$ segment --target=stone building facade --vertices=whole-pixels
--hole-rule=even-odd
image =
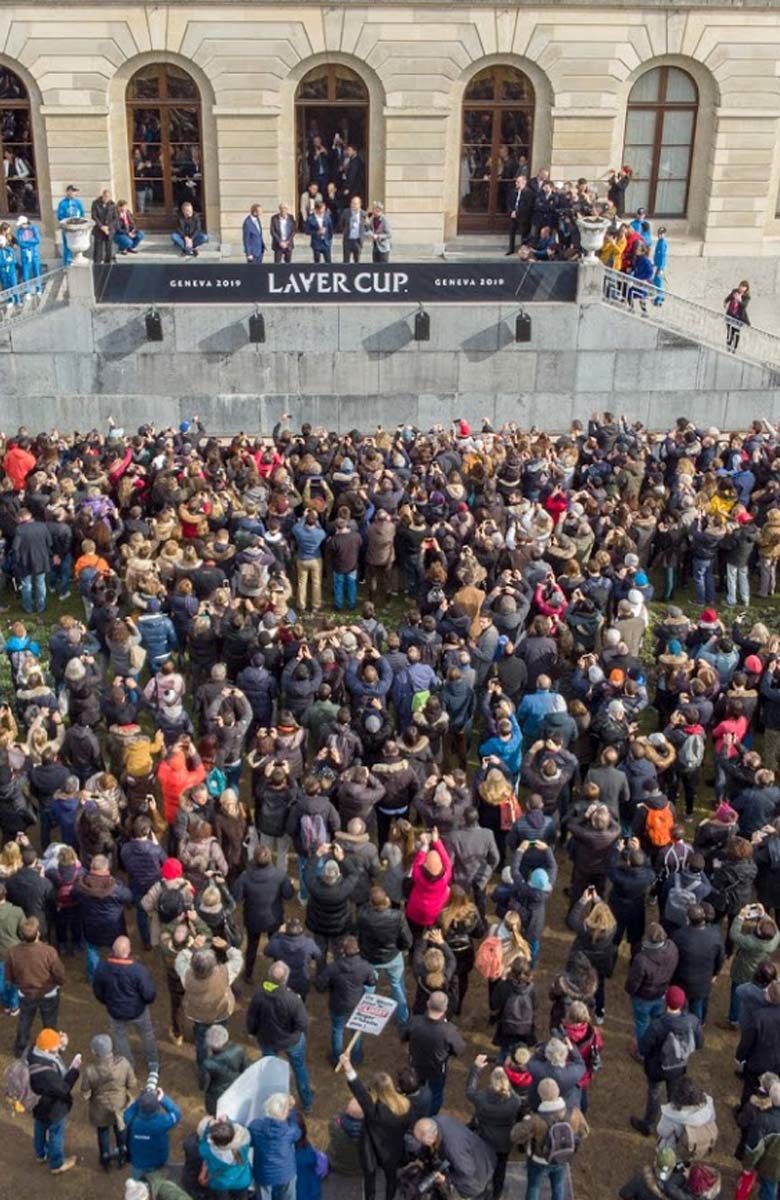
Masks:
[[[676,238],[697,246],[697,254],[769,258],[780,244],[780,15],[775,2],[579,3],[464,3],[305,3],[180,0],[151,4],[38,2],[0,4],[0,124],[6,168],[3,214],[37,210],[47,237],[55,231],[54,212],[68,182],[78,183],[86,206],[104,185],[132,201],[142,226],[170,228],[174,206],[191,187],[213,240],[238,245],[240,225],[252,201],[272,212],[281,199],[297,209],[314,130],[320,129],[330,154],[335,130],[354,141],[366,162],[366,199],[384,201],[392,222],[396,250],[437,247],[460,232],[477,237],[505,221],[502,173],[526,156],[533,171],[548,166],[554,179],[599,179],[623,161],[635,167],[634,200],[643,199]]]

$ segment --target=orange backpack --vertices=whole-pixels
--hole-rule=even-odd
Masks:
[[[483,940],[477,950],[475,958],[475,966],[480,975],[487,980],[492,981],[500,978],[503,971],[503,945],[501,939],[494,935],[488,935]]]
[[[674,824],[674,817],[669,805],[661,809],[647,808],[647,815],[645,827],[645,832],[648,840],[655,848],[664,848],[672,843],[672,831]]]

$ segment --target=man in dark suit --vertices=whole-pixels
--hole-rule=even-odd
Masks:
[[[116,208],[111,198],[110,189],[104,189],[99,197],[94,200],[91,209],[91,216],[94,223],[92,234],[93,240],[93,259],[95,263],[111,263],[112,259],[113,232],[116,220]]]
[[[14,573],[19,582],[23,610],[28,613],[45,611],[46,603],[46,581],[52,565],[52,540],[50,532],[45,522],[34,520],[29,509],[21,508],[17,518],[17,526],[12,546]]]
[[[258,202],[251,206],[249,215],[244,220],[242,229],[244,254],[248,263],[262,263],[263,258],[266,247],[263,236],[261,219],[262,213],[262,207]]]
[[[509,199],[510,227],[509,247],[506,256],[514,256],[517,236],[522,241],[528,237],[530,233],[535,196],[534,192],[527,184],[527,178],[520,174],[515,180]]]
[[[270,230],[275,263],[285,262],[289,263],[292,259],[294,244],[295,224],[288,206],[282,203],[279,207],[278,212],[272,216],[270,223]]]
[[[310,236],[314,263],[322,261],[331,263],[331,249],[334,231],[331,217],[323,202],[319,200],[315,204],[313,213],[308,218],[305,224],[305,230]]]
[[[308,178],[317,184],[319,192],[324,195],[328,183],[332,176],[329,150],[323,145],[321,137],[317,135],[313,137],[311,148],[307,156],[308,172]]]
[[[367,218],[359,194],[351,197],[349,208],[343,210],[339,222],[339,231],[343,236],[343,262],[360,262],[364,234],[366,229]]]
[[[358,153],[354,145],[348,144],[345,149],[341,167],[341,180],[342,192],[347,202],[355,195],[363,196],[365,181],[365,166],[362,158]]]

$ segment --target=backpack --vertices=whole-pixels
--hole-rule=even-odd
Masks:
[[[672,831],[674,824],[674,818],[671,808],[668,804],[665,808],[658,809],[646,807],[647,814],[646,818],[645,831],[646,836],[651,845],[657,848],[667,847],[672,842]]]
[[[705,751],[705,741],[703,735],[699,733],[692,733],[687,736],[678,751],[677,762],[679,769],[686,773],[691,772],[700,767],[704,759]]]
[[[182,916],[186,908],[183,888],[162,888],[157,903],[157,911],[160,921],[164,924],[168,924]]]
[[[533,1029],[534,1017],[533,994],[529,987],[520,992],[514,990],[510,993],[501,1013],[500,1024],[502,1032],[512,1037],[521,1037],[528,1034]]]
[[[25,1112],[32,1112],[41,1097],[32,1090],[30,1079],[30,1066],[25,1058],[15,1059],[6,1069],[3,1078],[5,1096],[13,1115],[19,1115]]]
[[[501,939],[494,935],[488,935],[483,940],[476,951],[475,960],[475,967],[481,976],[488,981],[493,981],[499,979],[503,970],[503,945]]]
[[[682,1070],[686,1067],[688,1060],[695,1050],[695,1041],[693,1032],[690,1027],[686,1027],[682,1032],[677,1032],[673,1030],[669,1031],[661,1047],[661,1069],[664,1074],[669,1074]]]
[[[712,1151],[716,1145],[719,1133],[717,1122],[713,1119],[699,1126],[685,1125],[681,1136],[677,1143],[676,1152],[685,1163],[706,1158]]]
[[[688,908],[698,903],[698,897],[692,889],[683,887],[677,874],[671,889],[668,894],[664,911],[664,922],[679,927],[686,926],[688,922]]]
[[[300,841],[304,855],[308,857],[314,855],[318,848],[328,842],[328,834],[326,825],[323,817],[320,813],[312,814],[304,813],[300,821]]]
[[[542,1156],[549,1165],[562,1165],[571,1161],[576,1151],[576,1138],[567,1112],[563,1120],[555,1118],[551,1121],[547,1121],[548,1127],[545,1138]]]

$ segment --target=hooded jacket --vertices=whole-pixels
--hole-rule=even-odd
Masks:
[[[257,1038],[262,1047],[277,1053],[287,1050],[299,1041],[302,1034],[308,1032],[309,1018],[301,997],[288,986],[277,985],[267,979],[254,994],[247,1012],[246,1025],[248,1034]]]
[[[233,897],[238,902],[243,902],[243,923],[249,934],[271,933],[280,927],[284,918],[283,907],[284,901],[292,899],[294,892],[292,884],[285,872],[279,870],[272,865],[262,866],[251,864],[238,878],[233,887]]]
[[[48,1126],[62,1120],[69,1112],[73,1104],[72,1090],[80,1076],[77,1068],[67,1069],[59,1055],[39,1051],[31,1046],[26,1055],[29,1068],[31,1089],[39,1098],[33,1110],[34,1118]]]
[[[134,1101],[125,1111],[124,1118],[127,1129],[127,1142],[129,1159],[134,1170],[145,1172],[166,1166],[169,1156],[169,1132],[181,1119],[181,1110],[169,1096],[164,1095],[156,1112],[149,1114],[142,1113],[138,1100]]]
[[[644,942],[632,960],[624,988],[629,996],[644,1000],[656,1000],[663,997],[675,973],[679,959],[679,950],[670,938],[659,944]]]
[[[206,769],[200,761],[190,769],[187,765],[186,756],[182,750],[176,750],[161,762],[158,768],[157,775],[163,802],[163,814],[167,823],[172,824],[176,818],[182,793],[202,782],[206,776]]]
[[[80,906],[84,935],[87,942],[93,945],[103,947],[111,946],[116,938],[126,934],[124,908],[133,902],[133,895],[127,887],[109,874],[100,874],[90,871],[75,882],[72,894]]]
[[[373,987],[377,981],[377,974],[373,967],[362,958],[360,954],[345,955],[331,962],[316,975],[315,984],[317,991],[329,993],[329,1011],[332,1016],[349,1016],[352,1012],[366,990]]]
[[[437,841],[431,843],[430,850],[438,853],[442,867],[441,873],[433,878],[425,868],[426,850],[420,850],[415,857],[411,873],[411,888],[406,907],[406,918],[418,926],[429,927],[435,923],[449,899],[452,874],[452,864],[444,843]]]
[[[326,882],[319,871],[323,859],[309,859],[307,870],[307,884],[309,892],[306,914],[306,923],[312,932],[323,937],[332,937],[344,934],[349,930],[352,921],[351,902],[353,894],[361,881],[361,872],[356,863],[349,858],[345,858],[340,864],[341,878],[332,883]]]

